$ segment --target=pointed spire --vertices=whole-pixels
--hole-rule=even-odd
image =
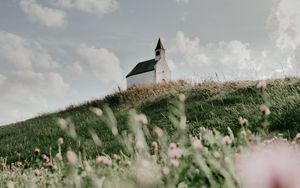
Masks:
[[[156,50],[163,49],[164,51],[164,48],[162,44],[160,37],[157,44],[157,45],[155,49]]]

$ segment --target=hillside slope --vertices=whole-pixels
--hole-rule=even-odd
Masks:
[[[223,131],[229,126],[236,132],[239,128],[238,118],[242,116],[248,119],[251,126],[259,126],[260,105],[264,103],[260,92],[256,87],[257,82],[252,81],[219,83],[213,82],[207,82],[194,86],[187,84],[183,80],[175,83],[147,86],[114,93],[101,100],[92,101],[81,105],[68,107],[67,109],[56,113],[47,114],[22,122],[0,127],[0,157],[7,157],[9,162],[20,160],[32,160],[34,156],[33,151],[36,147],[41,148],[42,152],[48,154],[53,150],[57,150],[56,140],[60,137],[64,138],[66,143],[62,149],[65,150],[69,147],[75,150],[79,149],[91,156],[95,156],[100,153],[119,153],[121,148],[118,141],[114,139],[110,129],[102,118],[97,116],[91,109],[95,107],[103,109],[103,107],[106,103],[111,108],[115,115],[118,125],[119,132],[125,132],[128,128],[128,111],[132,108],[147,115],[149,129],[151,130],[156,126],[163,128],[171,135],[174,128],[168,116],[172,109],[173,101],[177,100],[179,94],[184,93],[187,97],[186,102],[186,113],[189,129],[192,134],[196,134],[201,126],[214,128]],[[268,81],[268,85],[266,93],[272,114],[269,116],[271,124],[270,130],[276,133],[282,133],[289,137],[293,137],[299,130],[300,126],[300,79],[296,78],[289,78],[282,80],[276,80]],[[69,118],[74,124],[77,134],[80,138],[80,147],[59,128],[58,121],[59,118]],[[97,134],[102,142],[102,146],[96,146],[93,141],[89,130],[94,130]]]

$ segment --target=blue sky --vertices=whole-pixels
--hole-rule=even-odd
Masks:
[[[101,97],[113,92],[119,86],[125,89],[125,75],[140,61],[154,58],[154,48],[158,38],[161,37],[167,52],[167,61],[172,70],[173,79],[188,79],[196,82],[208,79],[229,80],[260,79],[299,75],[298,61],[300,53],[300,2],[296,0],[228,0],[224,1],[216,0],[132,0],[128,1],[122,0],[5,0],[0,3],[0,125],[26,119],[41,113],[61,109],[70,104],[75,104],[88,100]],[[216,73],[220,76],[215,77]]]

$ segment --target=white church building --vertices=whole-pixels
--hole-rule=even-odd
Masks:
[[[171,80],[171,72],[166,61],[165,56],[165,50],[160,39],[159,38],[157,45],[155,49],[155,58],[150,60],[145,61],[138,63],[126,77],[127,81],[127,88],[148,84],[153,84],[163,82],[167,82]]]

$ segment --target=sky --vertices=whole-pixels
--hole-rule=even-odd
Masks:
[[[100,98],[115,91],[119,87],[126,89],[126,75],[138,62],[154,58],[154,48],[160,36],[166,49],[167,62],[171,68],[173,80],[186,79],[196,83],[205,80],[215,80],[219,81],[234,80],[255,80],[299,75],[300,41],[300,0],[294,0],[151,0],[18,0],[1,0],[0,5],[0,125],[27,119],[47,112],[51,112],[62,109],[71,104],[79,104],[86,101]]]

